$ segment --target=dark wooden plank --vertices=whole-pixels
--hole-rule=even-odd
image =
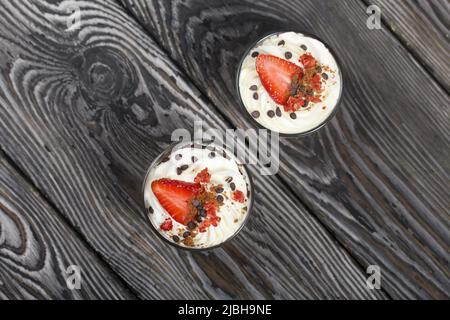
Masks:
[[[319,1],[241,1],[169,1],[124,0],[123,4],[132,12],[146,29],[186,71],[196,84],[235,125],[242,128],[251,126],[240,107],[235,88],[235,80],[238,64],[248,45],[265,34],[281,30],[300,30],[318,35],[334,48],[343,61],[343,69],[347,79],[343,105],[337,116],[325,129],[309,137],[293,140],[283,140],[281,148],[282,162],[280,176],[289,183],[303,201],[363,265],[380,265],[383,278],[382,287],[394,298],[448,298],[450,294],[449,271],[449,253],[450,233],[449,228],[450,196],[449,192],[450,144],[449,98],[388,30],[369,30],[366,26],[366,6],[360,1],[325,0]]]
[[[141,183],[148,165],[170,142],[171,133],[178,128],[192,129],[194,119],[203,119],[206,126],[225,130],[227,124],[187,81],[167,57],[120,6],[111,1],[80,2],[83,17],[80,31],[70,34],[65,32],[66,2],[25,1],[18,3],[2,2],[0,22],[0,105],[2,112],[0,127],[0,144],[21,168],[83,235],[140,298],[386,298],[382,292],[367,290],[364,273],[342,248],[288,190],[274,177],[261,178],[253,169],[257,188],[254,215],[240,236],[220,249],[205,253],[195,253],[177,250],[161,242],[152,232],[142,209]]]
[[[102,260],[98,258],[92,251],[46,202],[31,185],[26,182],[14,168],[10,166],[0,151],[0,299],[133,299],[134,297]],[[81,286],[79,290],[70,290],[66,284],[67,268],[73,265],[80,267],[81,275]]]
[[[449,1],[435,0],[415,0],[403,1],[381,0],[365,0],[369,4],[374,4],[379,6],[381,10],[383,19],[387,24],[391,31],[397,35],[413,54],[433,75],[442,85],[450,93],[450,65],[449,61],[450,55],[450,5]]]

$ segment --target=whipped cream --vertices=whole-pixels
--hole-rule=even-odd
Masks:
[[[189,143],[174,147],[168,155],[163,155],[150,169],[144,183],[144,199],[150,221],[155,229],[169,241],[174,242],[174,236],[178,240],[176,244],[196,249],[213,247],[221,244],[238,232],[248,215],[251,193],[248,174],[244,166],[238,163],[237,159],[229,152],[213,144],[207,145]],[[223,187],[223,203],[217,212],[220,221],[217,226],[209,226],[205,232],[195,232],[195,236],[191,238],[191,242],[188,246],[183,240],[183,233],[188,230],[186,226],[175,221],[161,205],[152,190],[151,185],[153,181],[164,178],[189,182],[193,182],[198,173],[205,169],[207,168],[211,176],[211,180],[206,186],[215,186],[219,185]],[[242,203],[232,199],[232,194],[237,189],[245,195]],[[172,221],[174,227],[168,231],[163,231],[160,227],[169,217]]]
[[[326,121],[333,112],[340,98],[342,89],[342,80],[339,66],[329,49],[321,41],[299,33],[287,32],[272,35],[260,40],[243,61],[239,74],[239,91],[244,106],[251,115],[256,113],[257,117],[251,116],[261,125],[271,130],[286,134],[295,134],[307,132],[318,127]],[[325,71],[328,78],[324,84],[323,101],[318,103],[310,103],[309,107],[300,109],[293,115],[289,112],[285,112],[282,106],[275,103],[263,86],[256,70],[256,60],[258,54],[267,54],[281,58],[303,67],[299,59],[304,53],[309,53],[322,65],[326,66],[330,69]],[[274,114],[278,107],[282,113]]]

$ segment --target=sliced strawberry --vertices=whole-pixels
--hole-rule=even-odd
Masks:
[[[305,69],[315,68],[317,63],[316,59],[310,54],[308,53],[303,55],[302,55],[299,60],[303,65]]]
[[[193,199],[202,189],[201,185],[198,183],[192,183],[175,180],[165,179],[162,179],[153,181],[151,187],[154,194],[162,206],[176,222],[186,225],[193,219],[189,215],[188,205]]]
[[[209,183],[211,179],[211,176],[208,170],[208,168],[206,168],[197,174],[194,180],[194,182],[199,183]]]
[[[256,70],[264,87],[274,101],[279,104],[284,105],[287,101],[290,95],[293,77],[302,73],[302,69],[295,64],[286,60],[270,55],[260,54],[256,61]]]

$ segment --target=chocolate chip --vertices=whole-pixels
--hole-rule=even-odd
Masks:
[[[256,85],[252,85],[249,89],[252,91],[257,91],[258,90],[258,86]]]
[[[288,52],[285,53],[285,58],[287,59],[291,59],[292,57],[292,53],[288,51]]]
[[[176,170],[178,175],[181,175],[183,171],[187,170],[189,167],[188,165],[182,165],[182,166],[177,168]]]
[[[281,109],[278,107],[276,109],[276,115],[279,117],[283,116],[282,115]]]
[[[322,73],[322,67],[321,66],[317,66],[316,68],[316,72],[318,73]]]
[[[182,155],[181,154],[177,154],[175,157],[175,158],[177,161],[182,159]]]
[[[254,52],[253,52],[251,56],[254,58],[255,58],[260,54],[256,51]]]
[[[285,45],[285,41],[284,40],[280,40],[282,41],[279,41],[278,46],[282,46]]]
[[[308,49],[306,45],[302,44],[304,45],[299,46],[305,51],[307,51],[307,49]]]
[[[210,154],[209,152],[209,157],[211,158],[215,158],[216,154],[215,152],[211,152]]]
[[[258,111],[253,111],[251,114],[252,117],[256,119],[260,117],[260,112]]]
[[[275,116],[275,112],[273,110],[269,110],[267,113],[268,117],[273,118]]]
[[[148,211],[151,215],[152,214],[154,213],[154,209],[150,206],[148,207]]]
[[[191,221],[187,224],[187,227],[191,230],[195,229],[197,226],[197,224],[195,222]]]
[[[203,218],[199,215],[196,216],[196,221],[200,223],[201,221],[202,223]]]
[[[189,231],[185,231],[183,234],[183,238],[186,238],[190,236],[191,234],[191,232]]]
[[[324,80],[328,80],[329,78],[328,74],[326,73],[322,73],[322,77]]]
[[[172,239],[174,239],[172,240],[177,243],[181,240],[180,239],[177,235],[173,235]]]
[[[296,119],[297,117],[296,113],[291,113],[290,115],[291,119]]]
[[[220,187],[217,187],[215,190],[216,193],[223,193],[224,192],[224,188]]]
[[[201,205],[201,202],[199,200],[195,199],[191,201],[192,205],[195,207],[197,207]]]
[[[191,159],[191,160],[194,164],[197,160],[198,162],[198,158],[194,156],[192,156]]]
[[[309,101],[308,100],[304,100],[304,103],[303,108],[307,108],[309,104]]]
[[[253,98],[256,100],[260,99],[259,98],[259,96],[257,92],[256,92],[253,94]]]
[[[295,96],[297,93],[299,86],[299,84],[297,83],[293,83],[291,87],[290,95],[293,96]]]
[[[222,156],[227,159],[229,158],[226,152],[224,151],[223,150]]]
[[[230,186],[231,190],[234,191],[235,191],[236,187],[235,183],[231,183]]]
[[[228,183],[230,183],[233,179],[233,177],[228,177],[224,180]]]
[[[224,197],[222,195],[218,195],[216,198],[219,203],[222,203],[224,201]]]

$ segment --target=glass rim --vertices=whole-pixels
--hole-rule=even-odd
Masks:
[[[197,143],[203,145],[211,145],[211,144],[224,150],[230,152],[230,151],[213,142],[206,142],[202,140],[195,140],[185,141],[181,141],[173,142],[154,159],[148,168],[145,175],[142,186],[141,193],[142,194],[144,211],[147,222],[150,224],[151,228],[157,235],[161,239],[165,242],[178,249],[189,251],[200,252],[209,251],[221,247],[238,236],[248,222],[250,216],[253,211],[254,197],[254,187],[252,175],[245,164],[242,164],[243,167],[248,180],[248,185],[250,190],[248,199],[246,216],[237,230],[232,235],[222,242],[213,246],[200,248],[183,246],[167,238],[159,232],[152,222],[148,215],[148,209],[145,204],[145,189],[151,169],[156,165],[157,165],[164,155],[168,152],[172,152],[175,146],[186,144],[193,144]],[[233,152],[233,156],[236,157]]]
[[[310,33],[292,30],[282,30],[279,31],[267,33],[258,40],[252,43],[245,51],[240,60],[236,75],[235,84],[240,106],[243,110],[247,118],[259,129],[265,129],[271,132],[276,132],[280,137],[287,138],[298,138],[310,135],[318,131],[327,125],[335,116],[342,102],[345,85],[344,72],[342,72],[342,64],[335,52],[333,48],[329,46],[327,42],[326,42],[316,35]],[[257,45],[266,39],[272,36],[290,32],[298,33],[319,41],[328,49],[336,62],[341,80],[341,86],[338,99],[332,111],[325,120],[315,127],[306,131],[297,133],[285,133],[270,129],[264,126],[251,116],[244,103],[241,94],[239,85],[240,75],[244,60]]]

